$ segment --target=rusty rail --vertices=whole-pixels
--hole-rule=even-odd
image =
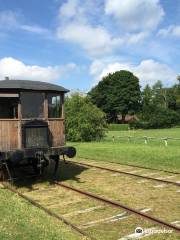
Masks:
[[[118,173],[132,176],[137,177],[138,177],[150,180],[157,181],[168,184],[177,185],[175,186],[180,186],[180,183],[170,181],[161,179],[155,178],[150,177],[137,174],[123,171],[112,169],[105,167],[98,166],[93,164],[84,163],[75,161],[69,161],[71,160],[67,161],[71,163],[71,164],[75,163],[82,166],[92,167],[103,170],[109,171],[114,173]]]
[[[38,203],[32,199],[26,196],[18,191],[13,187],[9,185],[2,183],[1,184],[5,187],[3,188],[7,189],[16,194],[30,203],[34,206],[42,210],[46,213],[52,217],[53,217],[69,226],[70,227],[81,235],[88,238],[89,239],[96,240],[98,239],[96,239],[83,231],[75,225],[73,224],[69,221],[63,217],[51,211],[47,208]]]
[[[163,226],[169,228],[178,232],[180,232],[180,228],[174,225],[157,218],[150,216],[137,210],[131,208],[118,202],[102,197],[95,194],[78,189],[65,184],[54,181],[55,184],[64,188],[81,194],[86,196],[97,200],[105,203],[114,207],[121,208],[122,208],[129,212],[136,214],[136,215],[144,218],[155,223]]]
[[[125,163],[119,163],[111,161],[108,161],[108,163],[116,164],[121,165],[133,167],[144,169],[154,170],[159,171],[165,172],[167,173],[180,175],[180,172],[176,172],[167,170],[159,169],[148,167],[136,165]],[[80,159],[94,160],[97,161],[96,159],[92,159],[85,157],[81,158],[83,157],[77,157]]]

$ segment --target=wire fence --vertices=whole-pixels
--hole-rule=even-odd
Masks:
[[[142,137],[126,136],[114,136],[106,138],[106,140],[114,142],[118,140],[128,140],[126,141],[131,142],[133,140],[141,140],[145,143],[143,144],[147,144],[152,140],[156,140],[164,143],[165,146],[168,146],[169,141],[180,141],[180,138],[164,137],[159,138],[155,137],[142,136]]]

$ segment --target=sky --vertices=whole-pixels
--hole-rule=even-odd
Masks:
[[[180,71],[180,0],[66,0],[0,0],[0,80],[7,76],[11,79],[23,79],[44,81],[61,85],[71,90],[87,92],[109,73],[121,70],[128,70],[133,72],[140,80],[140,84],[143,88],[146,84],[153,85],[157,80],[161,80],[166,87],[171,86],[177,82],[176,78]]]

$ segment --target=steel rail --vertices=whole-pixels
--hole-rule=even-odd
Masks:
[[[144,218],[155,223],[163,226],[169,228],[178,232],[180,232],[180,228],[174,225],[164,221],[155,217],[153,217],[139,211],[129,207],[118,202],[105,198],[92,193],[81,190],[65,184],[54,181],[55,184],[69,190],[79,193],[83,195],[102,202],[117,208],[125,209],[128,212],[136,214],[136,215]]]
[[[174,182],[166,180],[155,178],[150,177],[146,176],[140,175],[133,173],[123,171],[112,169],[105,167],[98,166],[93,164],[84,163],[73,161],[69,161],[71,160],[67,161],[71,163],[71,164],[75,163],[82,166],[93,167],[98,169],[105,170],[111,172],[123,174],[128,175],[135,177],[138,177],[150,180],[157,181],[168,184],[171,184],[176,186],[180,186],[180,183],[176,182]]]
[[[165,172],[172,174],[176,174],[179,175],[180,173],[180,172],[169,171],[167,170],[152,168],[150,168],[137,165],[129,164],[122,163],[118,163],[110,161],[107,162],[109,163],[121,165],[133,167],[135,167],[143,169],[155,170]],[[93,160],[98,161],[96,159],[92,159],[85,157],[81,158],[83,157],[78,157],[81,159]]]
[[[69,221],[63,217],[51,211],[45,207],[38,203],[32,199],[26,196],[15,189],[11,186],[8,185],[1,182],[1,183],[5,189],[7,189],[12,192],[16,194],[20,197],[32,204],[34,206],[42,210],[49,215],[64,223],[70,227],[81,235],[88,238],[94,240],[98,240],[93,237],[90,236],[90,235],[83,231],[75,225],[73,224]]]

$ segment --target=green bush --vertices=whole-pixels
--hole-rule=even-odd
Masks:
[[[148,128],[149,123],[141,120],[133,120],[129,122],[129,126],[131,129],[135,129],[133,128],[138,129],[148,129],[149,127]]]
[[[149,128],[161,128],[172,127],[180,123],[180,115],[176,112],[175,111],[163,108],[160,108],[152,114],[152,116],[149,121]]]
[[[125,131],[129,129],[129,125],[127,124],[109,124],[108,127],[109,130],[112,131]]]
[[[65,105],[66,121],[65,120],[66,128],[66,134],[67,140],[72,141],[86,141],[99,140],[104,137],[106,130],[107,126],[105,118],[105,114],[98,108],[94,105],[92,103],[87,97],[83,96],[78,93],[75,93],[66,99]]]
[[[163,128],[167,128],[175,126],[180,124],[180,115],[176,112],[172,110],[163,108],[157,108],[149,117],[149,119],[143,120],[134,120],[130,122],[130,128],[135,128],[150,129]]]

